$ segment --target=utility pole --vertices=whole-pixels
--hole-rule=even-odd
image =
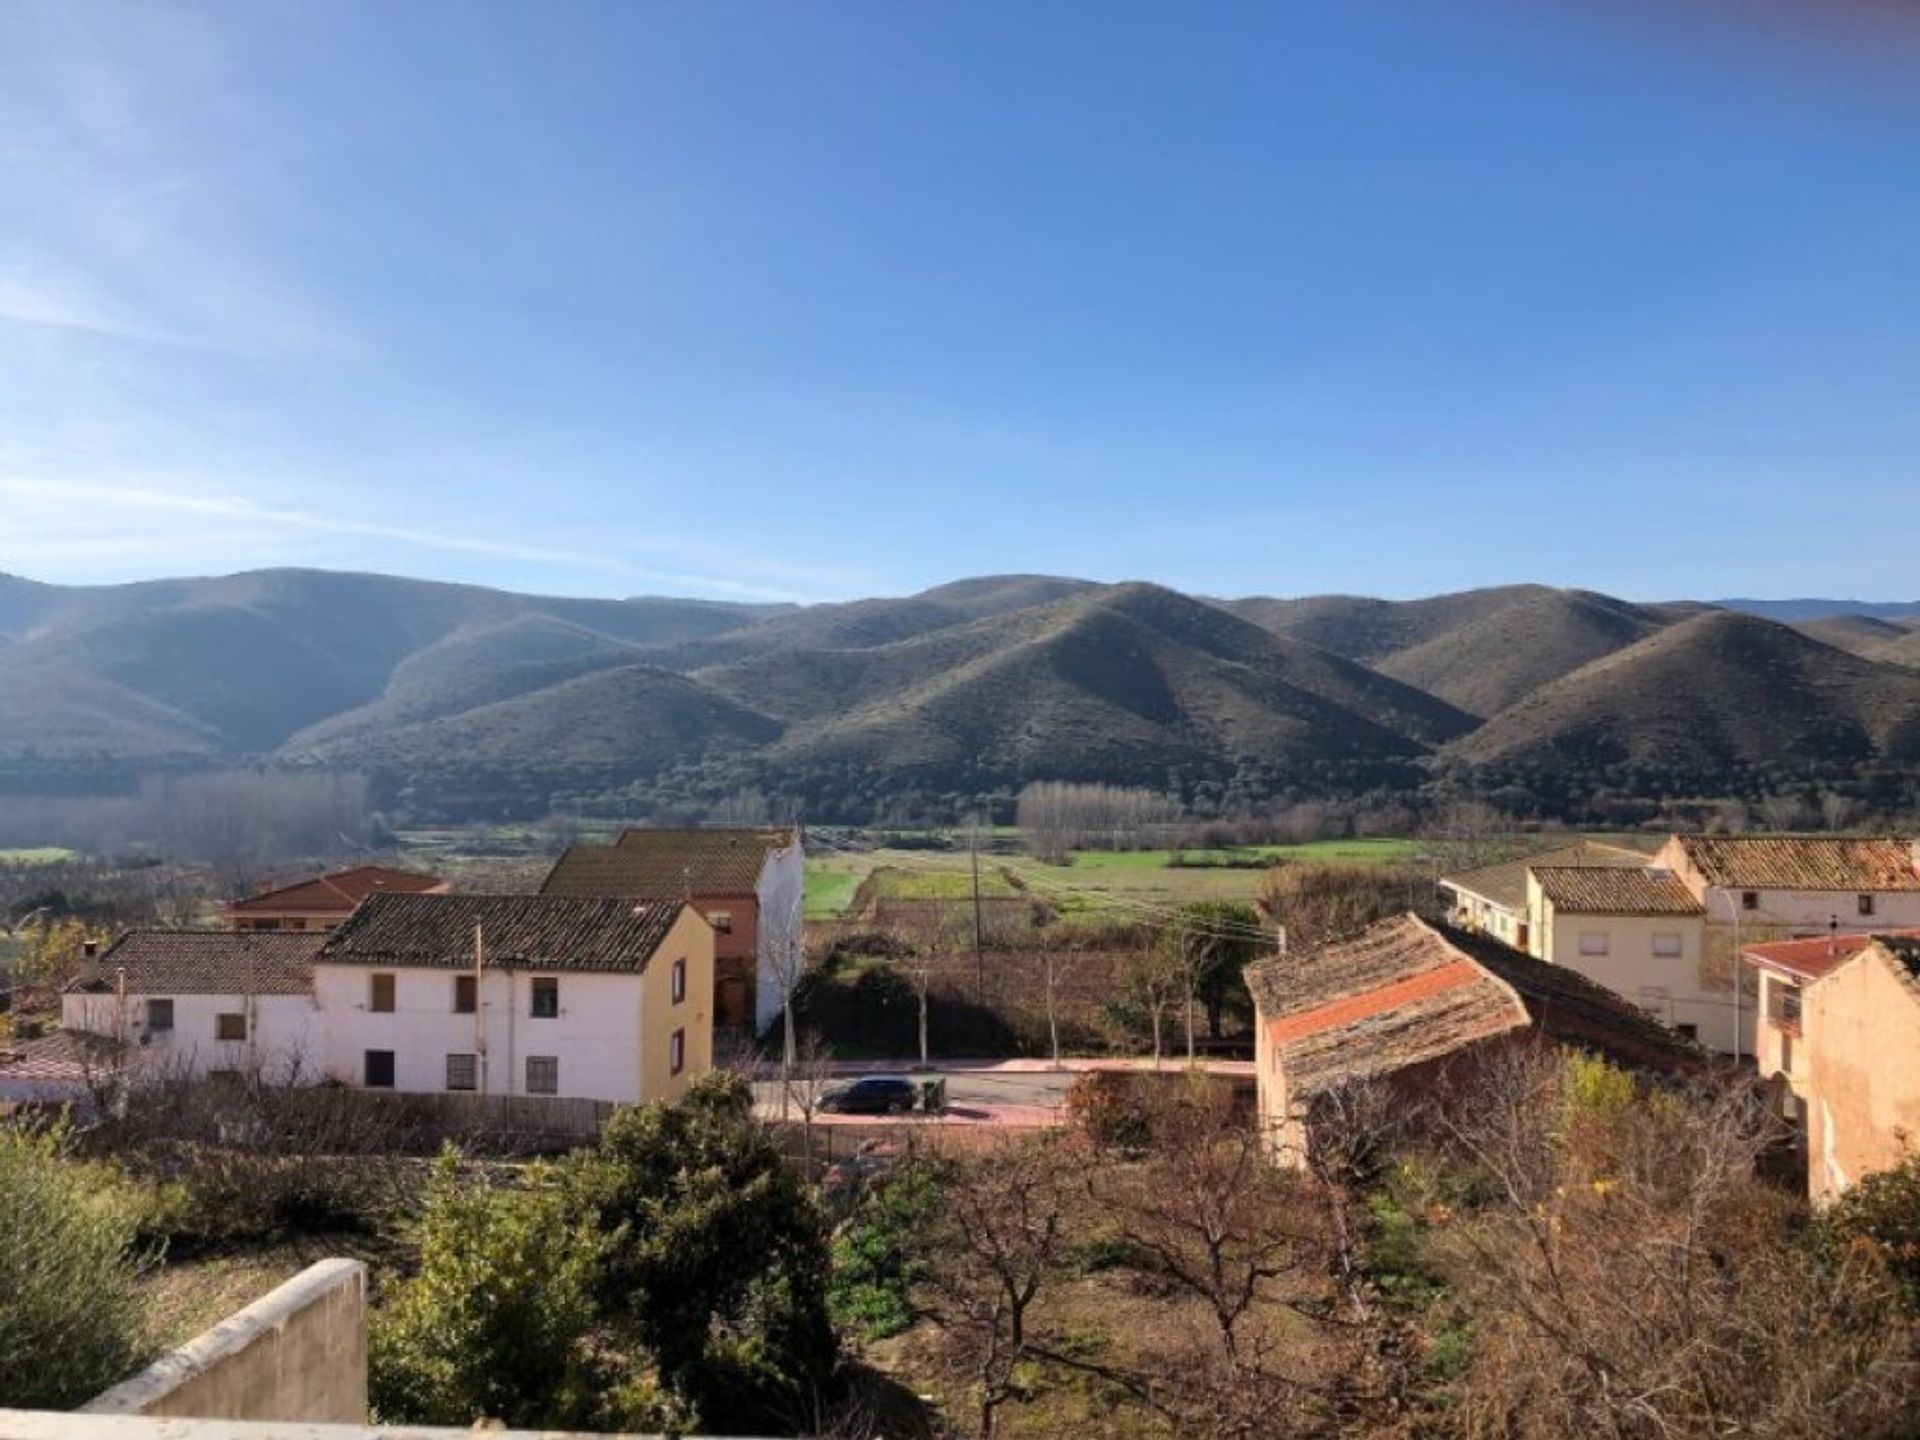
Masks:
[[[978,844],[978,818],[976,814],[970,821],[968,834],[972,876],[973,936],[974,957],[976,962],[976,997],[984,1001],[984,964],[982,942],[982,907],[980,883]]]

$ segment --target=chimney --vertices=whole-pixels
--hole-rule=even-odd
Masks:
[[[97,940],[90,939],[83,941],[82,950],[83,959],[90,960],[97,958],[99,950],[99,944]]]
[[[1839,930],[1839,922],[1836,914],[1830,916],[1829,931],[1829,948],[1828,953],[1830,957],[1837,954],[1837,938]]]

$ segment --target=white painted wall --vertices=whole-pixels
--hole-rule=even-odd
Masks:
[[[1757,892],[1758,909],[1741,910],[1742,891],[1707,886],[1703,900],[1709,924],[1733,926],[1735,914],[1743,930],[1749,927],[1782,927],[1799,934],[1826,934],[1835,919],[1841,932],[1879,931],[1920,925],[1920,892],[1900,891],[1874,892],[1874,915],[1865,917],[1858,913],[1858,892],[1764,890]]]
[[[314,1084],[324,1078],[324,1044],[319,1012],[313,997],[305,995],[226,995],[126,996],[123,1016],[115,1016],[121,1002],[116,994],[83,992],[62,995],[62,1027],[125,1039],[139,1047],[140,1066],[159,1077],[200,1080],[215,1071],[236,1070],[270,1084]],[[246,1014],[249,1039],[243,1043],[217,1040],[217,1017],[224,1013]],[[147,1024],[147,1000],[172,998],[175,1022],[171,1031],[152,1031]]]
[[[641,1100],[642,984],[640,975],[489,969],[481,979],[478,1014],[460,1014],[454,1010],[456,974],[454,969],[402,968],[383,972],[365,965],[318,964],[315,968],[315,993],[326,1022],[326,1067],[331,1078],[356,1087],[364,1083],[366,1050],[391,1050],[395,1056],[395,1090],[420,1093],[446,1092],[448,1054],[480,1055],[480,1092],[498,1095],[526,1095],[526,1057],[551,1056],[559,1060],[559,1095],[627,1103]],[[559,981],[559,1016],[536,1019],[531,1012],[532,979],[551,974]],[[377,972],[395,975],[395,1010],[389,1014],[371,1010],[371,976]]]
[[[756,888],[758,907],[758,956],[755,1015],[756,1031],[762,1034],[781,1015],[785,998],[782,978],[783,966],[777,960],[782,946],[792,946],[796,955],[804,957],[804,906],[805,872],[804,850],[797,838],[791,846],[768,854]],[[796,979],[804,962],[802,957],[790,968]]]

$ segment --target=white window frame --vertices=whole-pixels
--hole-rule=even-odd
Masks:
[[[1579,932],[1578,941],[1578,954],[1583,957],[1607,957],[1610,953],[1610,932],[1584,930]]]

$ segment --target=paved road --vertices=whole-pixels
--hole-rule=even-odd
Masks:
[[[1079,1073],[1091,1069],[1133,1070],[1151,1068],[1147,1062],[1066,1062],[1067,1068],[1057,1070],[1042,1061],[978,1062],[935,1068],[934,1073],[947,1081],[947,1113],[940,1117],[916,1117],[927,1123],[1037,1127],[1059,1123],[1065,1095]],[[757,1107],[762,1117],[773,1118],[780,1114],[780,1083],[774,1079],[755,1084]],[[846,1116],[823,1113],[815,1117],[819,1123],[846,1125],[900,1123],[871,1116]],[[905,1074],[912,1079],[923,1078],[919,1073],[873,1065],[836,1066],[847,1076],[876,1073]],[[1251,1077],[1251,1065],[1216,1061],[1204,1067],[1218,1074]],[[1167,1062],[1166,1069],[1177,1070],[1175,1062]]]

